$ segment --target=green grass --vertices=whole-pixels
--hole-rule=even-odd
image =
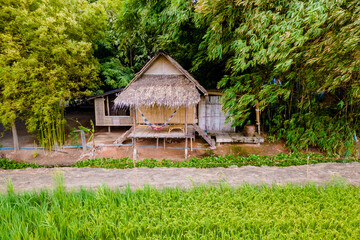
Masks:
[[[134,191],[129,189],[121,190],[112,190],[106,187],[102,187],[96,190],[83,190],[66,192],[62,185],[58,185],[55,191],[44,191],[15,194],[10,183],[8,193],[0,195],[0,239],[158,239],[360,239],[360,187],[337,184],[323,186],[307,185],[303,187],[290,185],[269,187],[265,186],[258,187],[245,185],[238,188],[232,188],[227,186],[209,187],[199,186],[186,190],[182,190],[177,188],[158,190],[148,187]]]

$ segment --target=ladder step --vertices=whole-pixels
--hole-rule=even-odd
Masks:
[[[205,131],[200,128],[197,124],[192,125],[194,126],[195,131],[199,133],[199,134],[213,149],[216,148],[215,143],[215,141],[208,136]]]

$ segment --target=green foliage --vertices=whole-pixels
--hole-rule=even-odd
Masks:
[[[33,158],[35,158],[40,154],[38,152],[34,152],[33,154]]]
[[[101,4],[90,4],[86,1],[82,0],[63,1],[57,0],[50,1],[40,0],[2,0],[0,6],[0,71],[0,122],[7,127],[19,116],[25,120],[28,130],[33,133],[38,133],[39,139],[43,146],[60,145],[63,140],[63,130],[64,120],[61,114],[67,100],[89,94],[93,88],[97,88],[100,83],[98,78],[99,64],[93,55],[94,48],[96,48],[95,41],[101,37],[105,18],[105,13]]]
[[[12,160],[1,158],[0,159],[0,169],[17,169],[34,168],[39,168],[39,166],[35,163],[31,163],[19,162]]]
[[[306,165],[309,157],[309,164],[323,163],[328,162],[357,162],[360,160],[353,158],[342,158],[328,157],[317,154],[302,154],[298,153],[290,154],[282,154],[272,157],[253,155],[246,157],[235,156],[231,155],[219,156],[210,156],[199,159],[197,158],[193,158],[187,161],[174,161],[163,159],[161,162],[154,159],[146,159],[139,161],[135,161],[135,167],[147,167],[151,168],[156,167],[185,167],[206,168],[239,166],[239,167],[248,165],[255,166],[278,166],[283,167],[301,165]],[[77,162],[73,167],[88,167],[111,168],[120,168],[118,169],[134,168],[134,160],[127,158],[118,159],[108,158],[97,158],[95,159],[89,159]]]
[[[195,65],[200,66],[214,60],[226,62],[226,76],[218,83],[218,87],[224,89],[225,93],[223,100],[224,108],[238,127],[250,116],[256,101],[260,101],[260,109],[263,113],[262,125],[271,132],[286,140],[292,149],[305,149],[310,146],[316,146],[328,152],[342,154],[347,151],[354,152],[349,132],[359,131],[360,96],[359,81],[360,60],[359,56],[360,2],[353,0],[300,1],[268,1],[252,0],[248,1],[212,0],[202,0],[196,7],[199,26],[207,27]],[[338,141],[332,140],[335,134]]]
[[[70,145],[73,146],[78,146],[78,147],[80,146],[79,139],[80,136],[78,132],[74,132],[78,129],[74,128],[72,128],[69,134],[68,133],[68,138],[70,141]]]
[[[89,239],[110,239],[114,238],[129,239],[238,239],[246,238],[253,239],[357,239],[360,234],[358,226],[360,219],[360,208],[358,202],[360,195],[359,187],[350,185],[335,184],[323,186],[307,185],[302,187],[289,185],[285,186],[252,186],[246,185],[236,188],[232,188],[224,184],[216,187],[195,186],[191,189],[167,188],[159,190],[147,186],[143,189],[132,190],[129,188],[112,190],[107,187],[102,187],[95,190],[64,191],[64,187],[58,186],[55,191],[43,190],[36,192],[15,193],[9,186],[8,194],[0,194],[0,213],[2,220],[0,227],[0,239],[32,238],[36,236],[44,239]]]

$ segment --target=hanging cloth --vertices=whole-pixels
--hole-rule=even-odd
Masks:
[[[162,125],[157,125],[150,123],[141,111],[139,107],[138,110],[140,113],[143,119],[147,126],[148,126],[152,129],[155,130],[159,130],[166,126],[168,123],[173,117],[177,111],[179,109],[176,109],[167,121]]]

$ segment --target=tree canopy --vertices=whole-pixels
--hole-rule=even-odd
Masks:
[[[223,108],[240,128],[245,121],[254,119],[254,103],[259,101],[262,113],[261,124],[271,139],[285,140],[291,150],[305,149],[313,145],[329,153],[348,153],[354,150],[354,135],[358,129],[360,106],[359,66],[360,2],[356,0],[294,0],[290,1],[268,0],[197,0],[106,0],[90,1],[72,0],[63,2],[59,0],[0,0],[0,33],[3,40],[0,44],[0,88],[1,94],[0,121],[7,126],[18,116],[24,117],[31,131],[39,130],[39,122],[52,122],[54,112],[62,101],[92,92],[124,87],[150,58],[161,49],[171,55],[205,87],[209,89],[217,87],[224,91]]]
[[[14,119],[20,116],[24,119],[30,132],[35,132],[42,125],[48,125],[54,123],[55,119],[63,121],[59,113],[63,107],[65,101],[85,94],[89,94],[91,89],[97,88],[100,83],[98,76],[99,70],[98,60],[93,55],[95,43],[103,34],[103,27],[105,18],[103,7],[97,4],[90,4],[86,1],[78,0],[65,1],[57,0],[1,0],[0,7],[0,57],[0,120],[3,125],[8,126],[12,123]]]

